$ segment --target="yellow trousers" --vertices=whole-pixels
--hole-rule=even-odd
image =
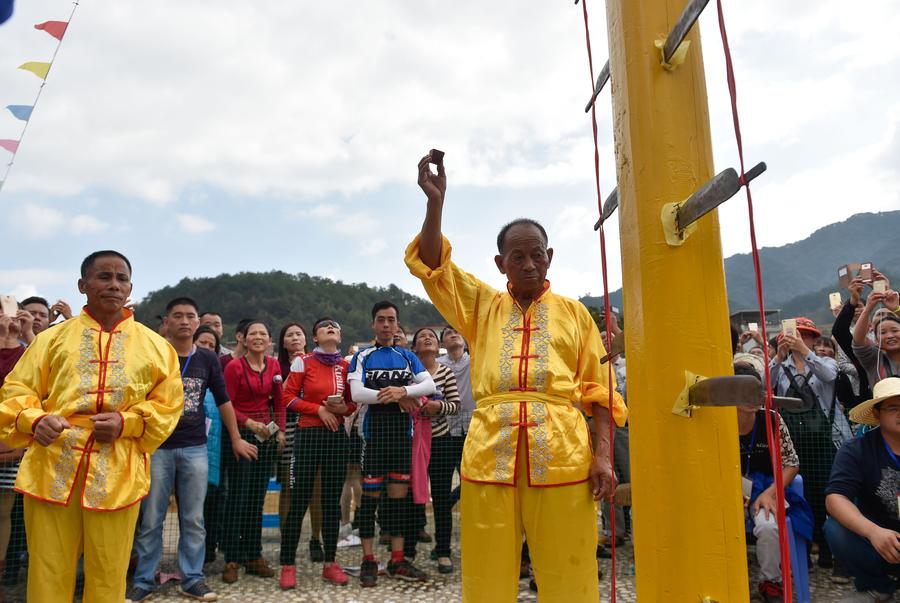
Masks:
[[[83,552],[85,581],[83,603],[122,602],[125,597],[127,572],[132,548],[135,525],[140,507],[139,503],[118,511],[90,511],[80,508],[84,476],[82,471],[76,479],[76,485],[67,506],[43,502],[28,496],[24,496],[24,515],[29,555],[27,597],[28,603],[44,603],[73,601],[77,562]]]
[[[513,486],[483,484],[463,481],[461,497],[461,552],[463,601],[467,603],[501,603],[517,601],[523,532],[526,536],[541,603],[599,602],[598,566],[596,559],[597,535],[597,510],[588,483],[550,487],[528,487],[525,445],[520,441],[517,463],[517,484]]]

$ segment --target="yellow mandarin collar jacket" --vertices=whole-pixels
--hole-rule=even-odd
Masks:
[[[451,244],[443,237],[441,264],[432,271],[419,259],[419,235],[407,247],[405,261],[412,274],[421,280],[428,295],[444,318],[467,339],[470,348],[472,392],[477,405],[466,443],[461,474],[465,479],[480,483],[515,484],[515,459],[518,452],[519,428],[525,428],[530,485],[562,485],[587,480],[591,458],[590,436],[580,410],[592,415],[594,406],[608,407],[609,396],[608,367],[599,362],[605,351],[596,325],[582,302],[554,294],[546,283],[544,292],[524,313],[508,291],[499,292],[451,262]],[[613,416],[617,425],[624,425],[628,412],[620,395],[613,391]]]
[[[29,447],[20,465],[15,490],[46,502],[68,505],[78,471],[86,463],[85,479],[81,504],[84,509],[111,511],[129,506],[141,500],[149,492],[150,472],[150,455],[173,431],[180,417],[183,405],[183,391],[177,354],[170,344],[156,333],[136,322],[128,309],[123,310],[123,319],[110,331],[104,330],[85,308],[79,316],[46,330],[37,336],[7,378],[0,394],[0,439],[15,448]],[[119,412],[124,420],[121,437],[110,444],[99,444],[93,438],[90,417],[101,412]],[[38,420],[49,413],[65,417],[73,425],[46,448],[33,440],[33,430]]]

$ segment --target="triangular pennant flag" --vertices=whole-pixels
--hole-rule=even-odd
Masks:
[[[4,139],[0,139],[0,147],[1,147],[12,153],[16,153],[20,141],[16,140]]]
[[[15,117],[20,120],[25,121],[29,121],[34,106],[18,105],[8,105],[7,108],[13,115]]]
[[[46,32],[50,35],[59,40],[62,40],[66,30],[68,23],[60,21],[46,21],[46,22],[34,25],[35,29],[42,30]]]
[[[33,73],[42,79],[46,79],[51,64],[46,62],[27,62],[19,66],[19,68]]]

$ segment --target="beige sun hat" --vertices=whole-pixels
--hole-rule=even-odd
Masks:
[[[897,397],[900,398],[900,378],[896,377],[890,377],[880,381],[873,387],[873,398],[861,403],[852,409],[849,414],[851,421],[862,424],[869,425],[878,425],[879,423],[873,412],[874,406],[889,398]]]
[[[747,364],[753,367],[762,379],[764,375],[765,368],[763,360],[758,356],[745,352],[740,352],[733,355],[733,363],[742,363]]]

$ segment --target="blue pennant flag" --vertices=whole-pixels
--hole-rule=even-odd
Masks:
[[[19,105],[8,105],[7,107],[13,115],[18,119],[24,121],[29,121],[33,108],[33,106]]]

